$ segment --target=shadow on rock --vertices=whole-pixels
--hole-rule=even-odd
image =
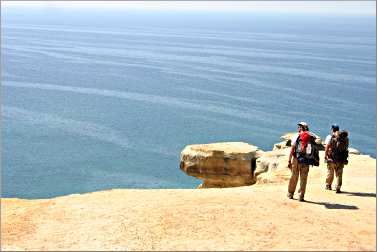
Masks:
[[[355,210],[360,209],[356,206],[352,205],[347,205],[334,203],[324,202],[318,202],[308,201],[306,200],[305,202],[314,204],[321,205],[325,206],[325,208],[330,209],[342,209],[351,210]]]

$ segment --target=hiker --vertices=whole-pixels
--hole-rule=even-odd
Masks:
[[[326,185],[325,190],[332,190],[332,184],[334,177],[334,172],[336,177],[336,193],[341,193],[342,179],[344,165],[348,163],[348,147],[349,143],[348,136],[348,132],[344,131],[339,131],[339,127],[336,123],[331,126],[331,134],[326,137],[325,144],[326,144],[325,151],[325,162],[327,162],[327,170]]]
[[[289,155],[288,166],[291,170],[291,176],[288,187],[288,192],[287,197],[292,199],[295,191],[299,175],[300,177],[300,188],[298,192],[300,194],[299,201],[304,201],[304,197],[306,189],[307,179],[308,174],[309,170],[309,165],[319,166],[319,156],[315,141],[320,138],[318,136],[310,132],[308,124],[305,122],[300,122],[297,124],[298,128],[298,134],[292,138],[291,142],[292,144],[291,150]],[[315,155],[313,157],[309,155]]]

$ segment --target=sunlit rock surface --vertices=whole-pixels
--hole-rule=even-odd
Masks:
[[[254,173],[256,169],[256,159],[262,155],[263,151],[259,150],[258,147],[242,142],[225,142],[223,143],[219,143],[192,145],[186,146],[181,153],[181,159],[180,168],[187,174],[203,180],[203,183],[198,187],[202,188],[223,187],[230,187],[248,185],[255,183],[255,177]]]

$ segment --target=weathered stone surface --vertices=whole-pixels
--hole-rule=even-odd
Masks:
[[[282,140],[286,141],[291,140],[293,136],[297,134],[297,132],[289,132],[287,133],[286,133],[280,137]]]
[[[291,146],[291,142],[290,140],[286,140],[275,144],[274,143],[273,150],[278,150],[286,148],[290,148]]]
[[[223,143],[219,143],[192,145],[186,146],[181,153],[181,158],[180,169],[189,175],[199,178],[204,181],[198,188],[227,187],[250,185],[255,183],[254,172],[256,168],[256,159],[262,155],[263,151],[260,150],[255,146],[242,142],[225,142]]]
[[[290,148],[292,145],[292,141],[291,141],[294,136],[297,135],[297,132],[290,132],[285,134],[280,137],[284,141],[274,144],[273,149],[273,150],[277,150],[286,148]],[[318,145],[319,143],[320,150],[324,150],[325,149],[325,145],[321,138],[317,135],[314,133],[313,133],[316,137],[315,141]]]
[[[279,182],[282,180],[287,180],[290,175],[290,171],[287,166],[288,162],[288,158],[290,150],[289,148],[283,148],[281,149],[276,149],[272,151],[264,152],[262,156],[257,159],[257,167],[254,176],[258,184],[259,183],[270,183]]]
[[[351,154],[360,155],[360,151],[354,148],[348,148],[349,154]]]

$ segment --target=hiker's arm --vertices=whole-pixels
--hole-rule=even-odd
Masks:
[[[288,168],[291,168],[291,162],[295,147],[295,144],[293,144],[290,151],[288,162]]]
[[[327,144],[325,148],[325,160],[329,159],[328,158],[328,155],[330,147],[330,144]]]

